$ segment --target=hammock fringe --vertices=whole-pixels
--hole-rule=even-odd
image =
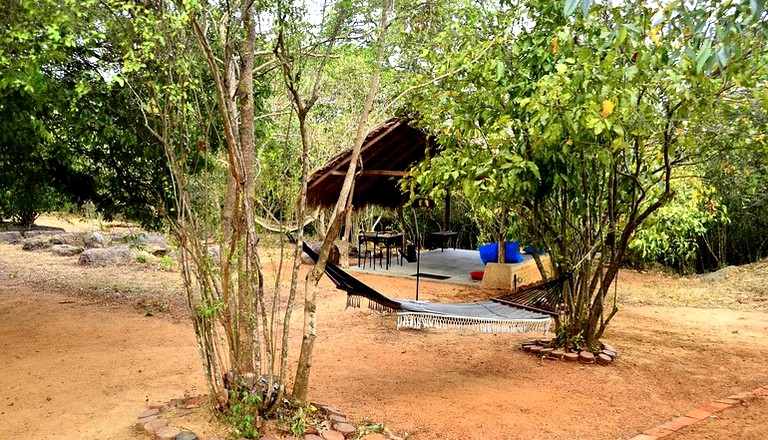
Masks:
[[[397,310],[387,306],[378,303],[370,299],[368,301],[368,307],[370,310],[378,312],[384,314],[389,314],[397,312]],[[361,308],[361,300],[364,296],[357,295],[352,293],[348,293],[347,298],[347,303],[346,307]]]
[[[496,320],[491,319],[437,315],[428,313],[398,312],[397,328],[450,330],[471,331],[482,333],[515,333],[538,332],[548,333],[551,325],[551,319],[530,319]]]

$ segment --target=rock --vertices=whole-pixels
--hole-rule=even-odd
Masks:
[[[176,436],[181,433],[180,429],[170,426],[166,426],[158,429],[155,433],[155,440],[174,440]]]
[[[604,348],[600,353],[608,356],[612,359],[616,357],[617,355],[617,353],[613,350],[608,349]]]
[[[168,406],[168,404],[167,403],[163,403],[157,402],[159,403],[154,403],[149,405],[149,409],[156,409],[161,411],[167,408]]]
[[[327,261],[338,266],[340,257],[340,252],[338,246],[335,244],[333,244],[330,251]],[[307,243],[314,252],[318,254],[320,253],[321,243],[318,242],[314,243]],[[303,263],[308,264],[314,264],[314,260],[311,259],[306,253],[302,252],[301,258]]]
[[[148,422],[144,423],[142,427],[144,431],[150,435],[152,435],[158,430],[168,425],[168,422],[164,419],[158,417],[156,418],[151,418]]]
[[[356,427],[349,423],[337,423],[333,425],[334,429],[342,434],[346,438],[350,438],[354,436],[356,432]],[[337,440],[335,439],[327,439],[330,440]]]
[[[145,431],[144,426],[149,422],[156,419],[159,419],[159,416],[155,415],[143,418],[139,418],[137,424],[136,422],[135,427],[136,431],[140,432],[144,432]]]
[[[617,350],[612,346],[608,344],[601,344],[601,348],[604,350],[610,350],[614,352],[617,352]]]
[[[0,243],[16,244],[22,242],[23,238],[22,234],[18,231],[4,231],[0,233]]]
[[[340,432],[339,431],[331,430],[325,430],[321,433],[321,437],[325,440],[345,440],[346,437]]]
[[[99,248],[104,248],[109,246],[109,239],[99,232],[94,232],[87,238],[86,242],[86,246],[88,249]]]
[[[567,352],[569,353],[565,353],[563,357],[566,361],[576,361],[579,359],[579,355],[577,353],[571,352]]]
[[[138,252],[127,247],[115,247],[113,248],[94,248],[85,250],[80,256],[79,263],[83,265],[104,266],[108,265],[127,264],[133,262],[138,254]]]
[[[539,345],[533,345],[532,347],[531,345],[529,352],[533,354],[538,355],[541,351],[543,347]]]
[[[138,415],[139,419],[157,415],[159,414],[160,410],[156,408],[149,408]]]
[[[612,358],[610,356],[600,353],[596,358],[597,362],[602,365],[608,365],[612,362]]]
[[[323,440],[322,437],[318,436],[314,434],[308,434],[304,436],[304,440]]]
[[[54,235],[65,231],[61,228],[52,228],[47,230],[32,230],[24,231],[23,234],[25,238],[29,238]]]
[[[183,431],[181,432],[175,436],[174,440],[199,440],[199,437],[194,432],[188,431]]]
[[[271,435],[265,435],[267,436],[258,437],[262,440],[278,440],[277,438]]]
[[[50,248],[52,245],[49,240],[45,237],[34,237],[24,241],[22,249],[26,251],[32,251],[46,249]]]
[[[146,251],[156,257],[162,257],[170,254],[171,250],[170,246],[164,245],[155,244],[151,244],[146,246]]]
[[[564,357],[564,351],[559,349],[556,349],[551,352],[551,356],[556,357],[554,358],[560,359]]]
[[[552,348],[542,348],[539,354],[542,356],[549,356],[555,350]]]
[[[327,405],[323,407],[323,409],[326,414],[331,415],[338,415],[343,417],[347,416],[339,409],[333,406]]]
[[[717,282],[722,280],[727,279],[737,271],[739,267],[733,266],[727,266],[715,272],[704,274],[699,277],[701,281],[710,282]]]
[[[346,423],[347,421],[346,417],[338,415],[332,414],[329,418],[332,423]]]
[[[581,351],[578,356],[580,362],[590,364],[595,363],[595,356],[591,352],[585,351]]]
[[[83,252],[83,248],[70,245],[66,244],[58,244],[51,247],[51,251],[54,255],[64,257],[68,257],[72,256],[77,255]]]

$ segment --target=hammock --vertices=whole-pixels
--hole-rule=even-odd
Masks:
[[[485,301],[466,303],[434,303],[426,301],[419,301],[391,299],[355,278],[332,263],[326,263],[325,272],[337,288],[347,292],[347,307],[360,307],[361,298],[369,299],[369,308],[383,312],[396,312],[398,316],[397,328],[423,329],[427,328],[440,329],[466,330],[484,333],[512,333],[536,331],[548,333],[553,318],[558,316],[554,310],[562,301],[562,288],[566,277],[519,290],[511,294]],[[316,262],[319,257],[307,244],[303,243],[303,251]]]

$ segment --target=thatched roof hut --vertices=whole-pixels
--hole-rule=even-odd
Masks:
[[[392,118],[370,131],[361,147],[360,156],[362,164],[358,164],[357,177],[354,184],[353,205],[357,208],[367,205],[376,205],[389,208],[396,208],[404,202],[404,196],[398,184],[408,168],[425,159],[430,143],[427,136],[419,130],[409,126],[405,120],[398,118]],[[348,168],[352,150],[347,149],[334,156],[323,166],[311,174],[308,181],[308,201],[310,206],[321,206],[328,207],[336,204]]]

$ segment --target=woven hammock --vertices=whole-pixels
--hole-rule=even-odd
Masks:
[[[381,312],[396,312],[398,316],[397,324],[398,328],[425,329],[444,329],[470,331],[485,333],[513,333],[537,331],[547,333],[550,329],[552,318],[557,316],[556,308],[562,301],[562,289],[566,278],[562,277],[553,281],[521,289],[508,295],[488,300],[468,303],[437,303],[422,301],[391,299],[355,278],[332,263],[326,263],[325,272],[338,289],[347,292],[347,307],[360,307],[362,298],[369,299],[369,308]],[[316,262],[319,256],[304,242],[303,251]]]

